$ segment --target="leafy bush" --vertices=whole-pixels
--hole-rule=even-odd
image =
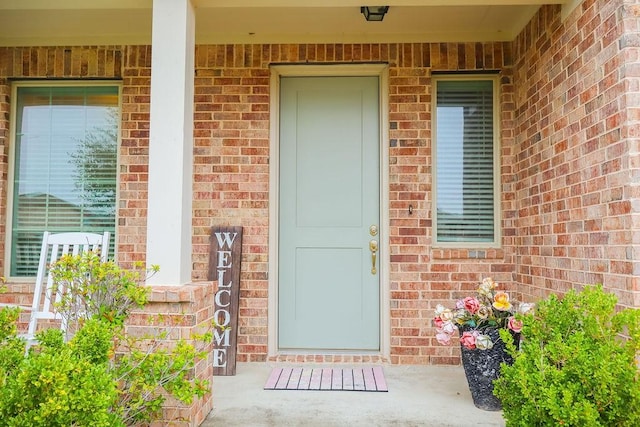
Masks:
[[[192,378],[193,368],[198,360],[207,354],[200,349],[213,339],[209,332],[188,342],[180,340],[172,346],[165,340],[170,331],[170,326],[154,326],[159,331],[151,336],[133,337],[126,334],[125,322],[132,308],[141,307],[147,302],[148,289],[140,285],[140,272],[121,269],[112,262],[102,262],[97,254],[88,252],[81,255],[64,257],[52,266],[52,275],[56,284],[68,290],[56,307],[74,328],[75,334],[67,343],[60,329],[49,329],[37,334],[38,344],[25,355],[25,342],[17,337],[16,322],[20,311],[14,308],[0,307],[0,418],[6,426],[68,426],[72,425],[101,426],[129,426],[152,421],[159,417],[166,397],[171,396],[189,405],[195,396],[204,396],[208,391],[208,382]]]
[[[636,358],[640,349],[640,309],[626,309],[616,312],[616,297],[603,291],[601,286],[585,288],[582,292],[570,291],[562,300],[553,294],[537,306],[535,316],[522,316],[524,341],[518,351],[507,333],[503,337],[514,360],[513,366],[502,365],[500,378],[494,383],[494,393],[501,399],[507,426],[542,426],[553,425],[576,426],[640,426],[640,376]]]
[[[19,317],[20,309],[16,307],[2,307],[0,310],[0,389],[4,388],[8,376],[12,375],[18,368],[24,356],[25,346],[24,341],[17,337],[17,330],[16,323]]]
[[[194,345],[179,340],[172,350],[163,349],[160,342],[155,339],[148,339],[143,346],[138,338],[120,336],[120,343],[121,353],[113,367],[113,372],[116,377],[121,392],[118,403],[119,407],[123,408],[122,417],[126,425],[135,425],[140,422],[150,421],[160,415],[165,398],[163,390],[184,403],[188,404],[192,403],[194,396],[202,397],[208,392],[208,382],[196,378],[190,379],[189,374],[195,366],[196,360],[203,358],[205,353],[196,349]]]
[[[147,302],[149,289],[139,285],[142,275],[139,268],[135,270],[128,270],[122,269],[113,262],[103,262],[97,253],[91,252],[86,252],[81,255],[65,255],[50,267],[50,272],[54,285],[54,289],[61,288],[66,291],[60,301],[56,303],[56,308],[67,321],[67,325],[72,329],[85,319],[96,317],[106,322],[119,325],[123,324],[132,308],[143,307]],[[155,265],[150,271],[152,273],[158,270]]]
[[[23,357],[18,365],[5,377],[3,386],[0,390],[0,418],[5,426],[68,426],[75,425],[108,427],[113,426],[124,426],[117,411],[113,411],[117,403],[118,393],[107,363],[106,353],[99,358],[102,362],[96,362],[95,350],[78,344],[89,336],[93,342],[103,341],[97,348],[105,349],[109,338],[107,334],[97,335],[92,331],[80,330],[68,345],[64,343],[62,332],[58,329],[50,329],[37,334],[41,345],[38,352],[31,352],[27,357]],[[96,326],[106,330],[108,326],[95,322]]]

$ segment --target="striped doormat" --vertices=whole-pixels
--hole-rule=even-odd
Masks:
[[[271,373],[264,388],[266,390],[334,390],[357,391],[384,392],[388,391],[382,368],[376,365],[375,367],[341,368],[274,368]]]

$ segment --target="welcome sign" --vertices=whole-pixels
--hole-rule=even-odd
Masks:
[[[210,239],[210,253],[208,273],[208,280],[216,281],[216,292],[214,298],[214,320],[216,324],[214,331],[213,374],[221,376],[236,375],[236,365],[240,279],[242,239],[242,226],[236,226],[232,227],[212,227]]]

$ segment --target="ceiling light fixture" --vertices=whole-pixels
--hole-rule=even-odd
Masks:
[[[362,13],[367,21],[382,21],[390,6],[364,6],[360,8]]]

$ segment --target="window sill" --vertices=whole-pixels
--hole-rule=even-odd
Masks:
[[[488,248],[484,249],[478,248],[433,248],[431,255],[431,259],[504,259],[504,250],[500,248]]]

